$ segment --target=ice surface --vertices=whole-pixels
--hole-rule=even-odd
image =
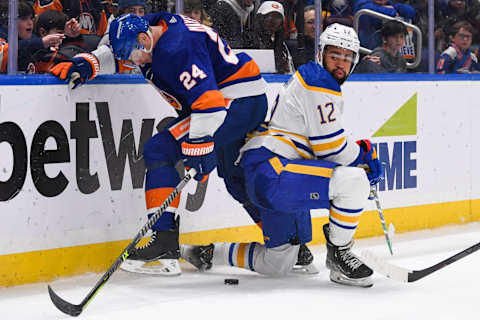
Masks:
[[[479,319],[478,304],[480,300],[480,252],[475,253],[415,283],[400,283],[374,273],[374,286],[368,289],[343,286],[330,282],[324,263],[326,250],[324,246],[312,246],[316,262],[321,272],[317,275],[293,275],[286,278],[268,278],[249,271],[227,267],[217,267],[205,273],[199,273],[186,263],[182,264],[183,272],[182,276],[170,278],[131,274],[118,270],[78,318],[85,319],[209,319],[241,319],[245,320],[266,319],[290,319],[294,320],[317,319],[331,320],[352,319],[394,320],[417,319],[428,320]],[[422,269],[438,262],[480,241],[480,223],[396,235],[393,241],[394,257],[390,258],[384,238],[380,237],[356,241],[354,251],[359,254],[365,249],[371,250],[377,255],[388,258],[392,263],[411,269]],[[71,319],[53,306],[47,291],[47,283],[0,289],[0,316],[1,320],[20,319]],[[102,274],[89,274],[83,276],[58,280],[50,283],[58,295],[72,303],[79,303],[88,293]],[[238,278],[241,282],[236,286],[224,285],[224,278]]]

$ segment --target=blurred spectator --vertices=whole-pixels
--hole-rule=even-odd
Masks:
[[[284,40],[283,24],[284,20],[284,12],[283,7],[278,1],[264,1],[258,9],[255,19],[254,36],[251,46],[248,48],[263,49],[274,49],[275,65],[278,73],[293,73],[294,71],[293,61]]]
[[[295,23],[295,17],[296,13],[295,8],[297,5],[298,0],[279,0],[279,2],[283,5],[284,9],[284,31],[286,35],[286,39],[292,39],[292,40],[297,38],[297,31]]]
[[[134,14],[138,16],[144,16],[146,12],[146,0],[117,0],[117,15],[121,15],[130,13]],[[116,16],[110,16],[108,20],[108,24],[105,33],[102,37],[100,41],[98,42],[98,46],[104,45],[109,43],[109,28],[110,22],[114,20]]]
[[[402,23],[395,20],[390,20],[385,22],[381,30],[381,34],[383,45],[374,49],[368,56],[364,57],[362,61],[359,64],[356,71],[358,73],[402,73],[406,72],[406,62],[401,52],[401,48],[404,46],[407,33],[407,27]]]
[[[119,15],[131,13],[136,15],[139,16],[144,16],[146,12],[146,4],[145,0],[118,0],[118,9]]]
[[[450,45],[441,55],[436,68],[437,73],[478,73],[480,70],[480,66],[476,56],[470,50],[470,48],[472,41],[473,28],[471,24],[465,21],[459,21],[452,26],[450,38],[451,42]]]
[[[109,21],[112,17],[116,17],[118,14],[118,0],[102,0],[101,2],[104,7],[105,12],[107,17],[107,21]]]
[[[334,23],[338,23],[349,26],[353,26],[353,8],[351,0],[328,0],[324,10],[322,6],[323,22],[324,29],[329,25]]]
[[[89,52],[96,48],[96,41],[91,42],[92,38],[81,33],[81,28],[78,22],[73,18],[69,20],[65,13],[54,10],[47,10],[38,17],[35,28],[36,34],[42,37],[54,34],[65,34],[66,37],[58,48],[53,50],[50,48],[44,48],[37,51],[33,54],[31,63],[29,64],[28,73],[44,73],[49,72],[51,67],[62,61],[70,59],[78,53]]]
[[[35,4],[34,7],[36,15],[38,15],[47,10],[54,10],[66,13],[69,18],[75,18],[80,24],[82,28],[82,33],[100,36],[104,34],[107,27],[107,17],[103,6],[100,0],[35,0]]]
[[[43,48],[50,48],[48,47],[58,48],[65,36],[62,34],[56,33],[47,35],[41,38],[33,34],[34,26],[34,9],[27,1],[19,1],[18,6],[18,63],[17,67],[18,71],[22,72],[26,71],[29,64],[32,59],[32,55],[37,51]],[[8,41],[8,33],[0,34],[0,38],[5,39],[3,42]],[[5,48],[6,44],[2,46]]]
[[[254,0],[218,0],[214,5],[209,13],[212,18],[213,27],[225,41],[229,44],[231,48],[243,48],[249,44],[252,40],[254,15]]]
[[[184,14],[189,17],[205,25],[209,26],[213,25],[211,19],[208,15],[203,7],[202,2],[202,0],[184,0]]]
[[[409,23],[414,19],[416,14],[414,8],[409,5],[400,3],[394,3],[389,0],[358,0],[354,6],[354,13],[355,13],[362,9],[367,9],[392,17],[397,17]],[[380,30],[382,26],[382,20],[368,15],[364,15],[360,17],[358,34],[361,46],[370,49],[380,46],[382,42],[380,34]]]
[[[8,55],[8,44],[5,39],[1,38],[0,39],[0,73],[6,73],[7,69]]]
[[[303,63],[311,61],[315,61],[315,8],[312,4],[304,8],[304,52],[303,50],[304,59],[300,56],[301,52],[298,52],[297,47],[297,40],[287,40],[286,42],[290,51],[292,55],[295,68],[297,68]]]

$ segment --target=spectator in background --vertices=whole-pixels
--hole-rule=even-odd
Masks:
[[[282,4],[276,1],[264,1],[258,9],[255,19],[254,34],[253,42],[246,48],[263,49],[274,49],[275,64],[278,73],[294,73],[294,68],[291,56],[284,39],[283,25],[284,19],[284,12]]]
[[[407,33],[407,28],[403,23],[395,20],[387,20],[384,24],[381,30],[381,34],[383,45],[374,49],[370,54],[363,59],[357,68],[356,73],[403,73],[407,71],[406,66],[406,62],[401,52],[401,48],[404,46]]]
[[[369,9],[388,16],[399,18],[406,22],[412,22],[416,15],[414,8],[409,5],[400,3],[394,3],[389,0],[358,0],[354,6],[354,13],[355,13],[362,9]],[[361,46],[370,49],[374,49],[382,44],[382,40],[380,34],[380,30],[382,27],[382,20],[371,16],[363,15],[365,16],[360,17],[358,34],[360,40]]]
[[[304,8],[304,52],[303,50],[304,59],[298,55],[303,54],[297,51],[297,40],[287,40],[286,42],[290,51],[292,54],[295,68],[298,68],[301,64],[306,63],[310,61],[315,61],[315,8],[312,4]]]
[[[18,4],[18,65],[17,67],[18,71],[23,72],[27,71],[27,67],[32,59],[32,55],[37,51],[43,48],[50,48],[48,47],[58,48],[65,36],[62,34],[58,33],[47,35],[41,38],[33,34],[34,26],[34,8],[27,2],[21,0]],[[3,43],[8,41],[8,33],[0,34],[0,38],[4,39]],[[2,61],[2,64],[7,63]],[[6,44],[2,46],[5,48]]]
[[[286,39],[290,39],[292,40],[297,38],[297,31],[295,23],[295,19],[296,13],[295,8],[297,5],[298,0],[279,0],[279,2],[283,5],[284,9],[284,27],[285,37]]]
[[[253,39],[253,24],[255,12],[254,11],[254,0],[218,0],[214,5],[209,13],[210,17],[212,17],[212,26],[219,34],[230,46],[232,48],[245,48]]]
[[[213,25],[211,19],[208,15],[203,7],[202,0],[184,0],[184,14],[189,17],[205,25],[209,26]]]
[[[78,22],[74,19],[68,20],[68,17],[65,13],[54,10],[47,10],[41,14],[37,19],[35,30],[37,35],[44,37],[53,34],[65,34],[66,37],[58,48],[54,50],[50,48],[44,48],[37,51],[33,54],[32,60],[28,68],[28,73],[46,73],[50,71],[51,67],[58,63],[72,58],[77,54],[84,52],[90,52],[96,48],[96,42],[89,42],[92,38],[81,34],[81,28]]]
[[[127,14],[130,13],[134,14],[138,16],[144,16],[146,12],[146,4],[145,0],[118,0],[118,11],[119,15]]]
[[[451,42],[450,45],[441,55],[436,68],[437,73],[477,73],[480,71],[480,67],[476,55],[469,50],[472,43],[473,28],[471,24],[466,21],[459,21],[452,26],[450,38]]]
[[[104,0],[101,2],[104,7],[105,12],[107,17],[107,21],[110,22],[110,20],[118,15],[118,0]]]
[[[146,0],[118,0],[117,5],[118,8],[117,12],[117,16],[120,15],[131,13],[140,16],[144,16],[146,12]],[[108,35],[110,22],[114,20],[116,16],[110,16],[108,20],[108,24],[105,33],[101,39],[98,43],[98,47],[109,43]]]
[[[326,3],[325,9],[322,13],[323,15],[323,19],[324,23],[323,24],[325,28],[329,25],[335,23],[339,23],[348,26],[353,27],[353,8],[351,0],[330,0]]]
[[[105,12],[104,7],[100,0],[35,0],[34,7],[36,15],[38,15],[47,10],[54,10],[66,13],[69,18],[75,18],[81,25],[83,34],[95,35],[100,37],[105,33],[107,26],[107,16]]]

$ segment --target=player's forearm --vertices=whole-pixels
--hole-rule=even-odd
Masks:
[[[117,71],[116,68],[116,64],[114,55],[110,46],[105,45],[101,45],[95,50],[90,53],[94,54],[96,56],[99,62],[100,68],[99,74],[113,74]]]

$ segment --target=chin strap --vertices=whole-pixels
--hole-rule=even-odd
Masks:
[[[144,51],[146,53],[151,53],[153,49],[153,35],[150,30],[147,30],[146,34],[149,36],[150,40],[150,45],[151,43],[150,49],[146,50],[148,49],[143,48],[142,51]]]

